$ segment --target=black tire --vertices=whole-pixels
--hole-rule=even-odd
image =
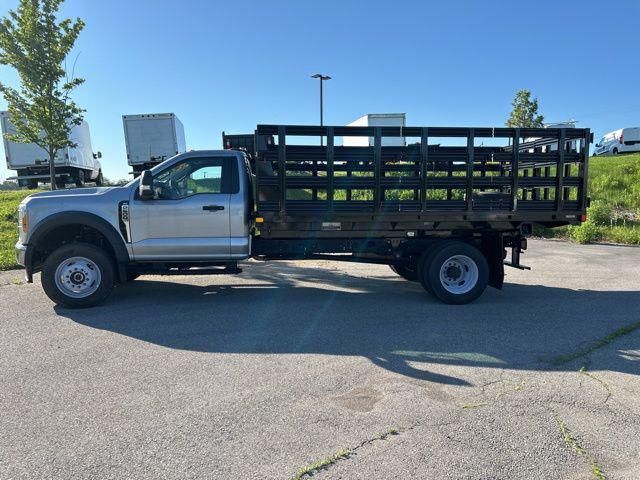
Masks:
[[[418,281],[417,265],[406,264],[404,265],[389,265],[392,271],[403,278],[409,281]]]
[[[99,172],[98,176],[96,178],[95,182],[96,186],[100,187],[103,186],[104,182],[104,180],[102,172]]]
[[[111,259],[101,248],[85,243],[75,243],[60,247],[51,254],[44,262],[41,278],[43,288],[48,297],[58,305],[69,308],[84,308],[96,306],[106,299],[113,289],[114,283],[114,267]],[[99,279],[94,282],[95,290],[88,290],[92,293],[82,297],[71,296],[57,285],[62,282],[56,282],[56,272],[58,268],[70,270],[75,265],[83,266],[94,272],[98,269]],[[75,257],[81,257],[90,261],[90,266],[81,262],[74,262],[70,260]],[[69,280],[63,283],[70,284]],[[65,262],[69,262],[65,267]]]
[[[85,186],[85,172],[82,170],[78,170],[75,175],[74,179],[76,187],[81,188]]]
[[[441,245],[437,243],[427,250],[422,254],[418,261],[418,277],[421,284],[426,291],[432,295],[434,294],[430,284],[428,274],[425,274],[424,271],[431,263],[433,257],[437,252]]]
[[[612,152],[613,155],[617,155],[618,153],[618,149],[616,148],[614,148]]]
[[[474,301],[484,292],[488,283],[489,275],[489,267],[485,257],[479,250],[468,244],[457,241],[448,241],[441,244],[425,257],[420,269],[421,279],[424,287],[437,298],[446,304],[464,304]],[[441,270],[447,263],[452,273],[444,273],[445,279],[441,279]],[[451,280],[446,282],[446,275],[451,275]],[[461,279],[459,283],[455,283],[457,279]],[[454,292],[457,288],[460,292]]]

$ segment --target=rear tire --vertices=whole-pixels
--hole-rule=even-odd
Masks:
[[[416,264],[406,264],[402,265],[388,265],[396,274],[409,281],[418,281],[418,273]]]
[[[489,269],[487,261],[482,253],[476,248],[466,243],[455,241],[448,241],[437,247],[426,256],[420,270],[422,283],[426,290],[443,302],[449,304],[466,304],[478,298],[485,291],[489,277]]]
[[[48,297],[58,305],[69,308],[85,308],[97,305],[106,299],[113,289],[114,283],[114,267],[111,258],[100,248],[90,244],[82,243],[75,243],[60,247],[51,254],[44,263],[41,278],[43,288]]]
[[[428,276],[425,271],[431,263],[432,260],[435,254],[441,248],[441,244],[436,244],[424,252],[421,256],[418,262],[418,274],[419,280],[424,289],[430,294],[434,295]]]

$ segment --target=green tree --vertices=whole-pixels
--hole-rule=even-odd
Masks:
[[[534,128],[543,127],[544,117],[538,113],[538,98],[531,98],[531,91],[524,89],[518,91],[512,104],[513,109],[506,123],[506,127],[517,128]]]
[[[76,146],[68,138],[72,127],[81,123],[83,111],[70,97],[71,91],[84,82],[82,78],[75,78],[66,71],[66,59],[85,24],[81,19],[65,19],[59,22],[56,15],[63,0],[20,0],[17,10],[9,10],[7,17],[0,19],[0,64],[13,67],[19,75],[21,85],[17,90],[0,81],[0,90],[8,103],[9,115],[18,133],[8,136],[11,141],[36,144],[47,152],[49,158],[51,189],[55,189],[55,156],[57,151],[68,146]]]

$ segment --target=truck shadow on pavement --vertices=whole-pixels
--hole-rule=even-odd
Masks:
[[[640,291],[593,291],[507,283],[502,291],[489,288],[479,300],[472,304],[461,306],[444,305],[429,296],[419,284],[405,281],[391,273],[361,277],[348,275],[344,271],[305,267],[283,263],[249,264],[240,277],[200,277],[194,281],[205,285],[179,283],[182,279],[167,281],[144,277],[116,290],[109,301],[103,306],[87,310],[70,310],[56,307],[57,313],[85,326],[112,332],[170,348],[203,352],[250,354],[313,354],[363,356],[381,368],[410,378],[452,385],[471,386],[467,380],[437,372],[438,365],[533,370],[578,369],[580,360],[560,367],[553,367],[555,357],[573,353],[619,328],[640,320]],[[620,354],[613,346],[611,369],[636,374],[640,371],[632,356]]]

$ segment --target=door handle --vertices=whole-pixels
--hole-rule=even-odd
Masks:
[[[203,210],[208,211],[217,211],[224,210],[224,206],[220,205],[206,205],[202,207]]]

